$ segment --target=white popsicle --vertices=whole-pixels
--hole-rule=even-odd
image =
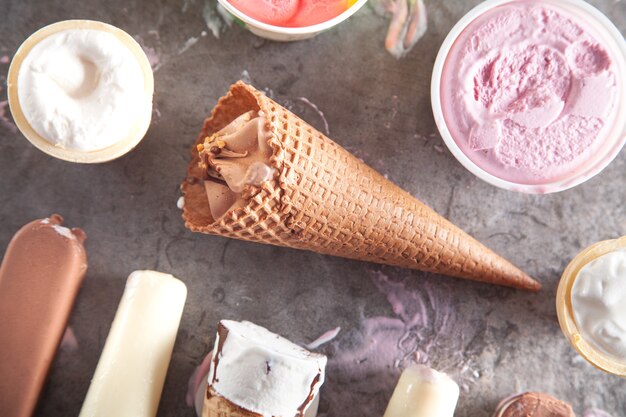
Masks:
[[[451,378],[426,366],[420,365],[413,365],[403,371],[383,417],[453,417],[459,395],[459,387]]]
[[[85,400],[80,413],[80,417],[111,417],[116,416],[155,417],[178,329],[187,293],[186,285],[171,275],[153,271],[135,271],[130,275]]]

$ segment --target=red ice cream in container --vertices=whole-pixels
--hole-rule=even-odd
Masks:
[[[368,0],[218,0],[221,5],[237,19],[243,23],[245,27],[258,36],[277,41],[295,41],[310,38],[321,32],[331,28],[342,22],[351,16],[365,4]]]

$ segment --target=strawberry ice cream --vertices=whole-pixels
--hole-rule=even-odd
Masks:
[[[229,3],[243,13],[252,18],[261,22],[276,26],[287,27],[305,27],[315,25],[329,20],[341,14],[354,4],[355,0],[228,0]]]
[[[280,26],[284,24],[294,16],[298,8],[298,0],[257,0],[253,1],[245,0],[228,0],[232,5],[247,15],[257,20],[268,24]]]
[[[560,180],[582,170],[603,146],[609,129],[616,119],[620,86],[612,56],[590,24],[582,17],[552,2],[530,0],[511,2],[492,8],[469,23],[451,47],[444,65],[440,84],[441,104],[445,123],[457,145],[475,164],[496,177],[519,184],[542,184]]]

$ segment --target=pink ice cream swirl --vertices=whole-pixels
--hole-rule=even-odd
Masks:
[[[618,87],[610,55],[583,24],[565,11],[538,1],[508,3],[490,10],[469,24],[452,46],[444,67],[441,91],[444,118],[452,136],[467,156],[492,175],[517,183],[540,184],[563,178],[581,169],[602,144],[604,129],[615,117],[615,103]]]

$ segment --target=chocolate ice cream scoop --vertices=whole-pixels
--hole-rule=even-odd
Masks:
[[[0,268],[0,412],[3,417],[27,417],[32,415],[47,374],[66,327],[73,304],[87,267],[86,253],[83,245],[86,235],[81,229],[71,229],[61,226],[63,219],[58,215],[53,215],[48,218],[34,221],[23,226],[15,235],[9,244]]]
[[[264,127],[264,117],[263,112],[249,111],[236,118],[221,130],[212,135],[205,138],[204,142],[198,145],[201,167],[205,175],[205,188],[213,218],[218,219],[233,206],[243,205],[244,200],[242,196],[248,186],[259,186],[273,177],[274,169],[269,166],[269,159],[273,153],[267,142],[269,138],[269,133]]]
[[[547,394],[535,392],[527,392],[522,394],[517,395],[507,398],[500,403],[493,417],[576,417],[570,405]]]

